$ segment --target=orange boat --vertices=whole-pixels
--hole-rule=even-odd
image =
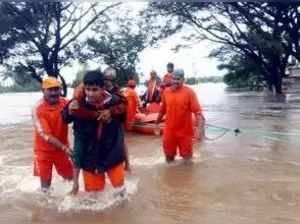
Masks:
[[[155,122],[158,116],[160,108],[160,104],[156,103],[153,103],[146,107],[146,108],[144,113],[137,113],[135,116],[135,120],[133,124],[132,123],[132,127],[131,131],[143,134],[150,135],[162,135],[164,126],[164,117],[162,122],[157,126]],[[193,121],[195,126],[197,126],[197,125],[193,115]],[[195,133],[195,136],[198,136],[199,133]]]
[[[160,104],[158,103],[150,103],[146,108],[144,113],[138,113],[136,114],[134,123],[132,124],[132,128],[131,130],[138,133],[152,135],[161,135],[163,130],[164,124],[164,122],[162,122],[157,126],[155,123],[156,120],[160,109]]]

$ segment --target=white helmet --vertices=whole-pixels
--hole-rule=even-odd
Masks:
[[[116,70],[115,69],[111,67],[107,67],[104,71],[104,77],[107,77],[108,76],[114,79],[116,78]]]

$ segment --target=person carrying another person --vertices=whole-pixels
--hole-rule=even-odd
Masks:
[[[145,93],[142,97],[143,103],[143,107],[145,107],[149,104],[154,103],[159,103],[161,98],[160,97],[160,87],[161,81],[157,74],[155,70],[152,70],[150,73],[150,78],[146,83],[146,85],[147,89]]]
[[[42,80],[42,87],[43,97],[35,106],[32,111],[32,115],[34,127],[34,175],[40,177],[41,188],[43,191],[47,191],[51,185],[53,165],[55,167],[58,174],[67,180],[72,180],[73,176],[73,167],[68,155],[70,151],[68,139],[68,125],[63,120],[61,116],[61,112],[68,101],[59,95],[61,95],[61,84],[55,77],[48,77]]]
[[[111,94],[104,90],[104,79],[103,74],[99,71],[90,71],[85,74],[83,81],[85,96],[80,101],[73,99],[64,109],[62,115],[66,122],[73,122],[74,136],[74,146],[73,159],[75,168],[74,171],[74,180],[71,194],[77,194],[79,187],[78,178],[80,170],[83,170],[84,183],[86,191],[103,191],[105,184],[105,174],[107,174],[114,188],[121,188],[124,183],[124,162],[126,157],[125,153],[124,144],[123,118],[126,112],[120,113],[117,107],[121,100],[119,96]]]
[[[177,148],[179,148],[179,155],[186,161],[191,160],[193,154],[192,145],[192,139],[194,135],[192,116],[194,114],[199,129],[203,127],[204,121],[204,117],[202,113],[202,109],[195,93],[192,89],[184,84],[184,73],[183,69],[176,69],[173,74],[172,84],[169,88],[165,89],[162,98],[162,105],[161,110],[157,118],[156,123],[157,125],[161,121],[164,115],[166,116],[165,123],[165,127],[163,133],[163,146],[166,162],[173,162],[177,153]]]
[[[120,88],[116,81],[116,71],[115,69],[111,67],[107,67],[104,71],[104,89],[106,94],[114,94],[118,96],[120,100],[117,104],[113,106],[115,112],[120,114],[125,125],[126,117],[127,105],[127,101],[125,97],[120,90]],[[73,98],[79,101],[86,97],[85,94],[84,84],[80,83],[75,89],[73,96]],[[129,159],[128,148],[126,143],[124,140],[124,146],[126,160],[125,158],[125,170],[129,172],[131,172],[130,162]],[[83,108],[80,109],[86,111],[80,115],[85,115],[85,119],[90,117],[90,111],[87,111]],[[93,117],[93,112],[92,115]]]
[[[127,130],[131,130],[133,122],[134,122],[136,113],[139,111],[139,99],[138,95],[135,90],[136,85],[136,81],[134,79],[130,79],[127,84],[127,87],[124,92],[124,96],[126,97],[127,101],[127,114],[125,128]]]
[[[126,98],[122,93],[120,89],[120,87],[117,83],[117,73],[115,69],[111,67],[107,67],[104,71],[104,89],[110,93],[116,95],[120,98],[120,102],[116,105],[114,107],[114,111],[122,116],[123,126],[123,131],[124,133],[126,119],[127,105],[128,104]],[[126,142],[124,138],[125,161],[125,170],[131,173],[131,169],[130,162],[128,148],[128,147]]]

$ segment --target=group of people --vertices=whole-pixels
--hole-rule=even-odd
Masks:
[[[55,78],[49,76],[43,80],[42,85],[43,97],[33,109],[33,120],[35,129],[34,148],[34,175],[39,176],[42,190],[47,191],[51,185],[53,166],[59,175],[68,180],[73,180],[73,186],[70,193],[76,195],[79,189],[79,175],[82,170],[85,192],[103,191],[105,184],[105,175],[107,175],[112,185],[121,195],[125,191],[124,184],[125,171],[131,169],[128,154],[128,148],[124,136],[125,129],[129,128],[138,106],[139,99],[134,90],[136,84],[134,80],[128,80],[128,88],[122,93],[116,82],[116,70],[109,68],[103,71],[87,71],[81,83],[74,91],[73,98],[69,101],[61,96],[61,83]],[[167,163],[174,161],[178,147],[180,156],[186,161],[190,161],[193,155],[192,140],[194,129],[192,114],[194,114],[199,128],[203,126],[204,118],[201,107],[193,90],[184,84],[184,71],[180,69],[174,69],[174,64],[170,63],[166,66],[168,71],[161,82],[155,71],[151,71],[151,77],[147,84],[147,90],[144,96],[145,104],[155,102],[160,105],[160,111],[156,121],[158,125],[165,116],[165,126],[163,134],[163,147]],[[73,126],[74,144],[71,150],[68,139],[68,126],[71,122]]]

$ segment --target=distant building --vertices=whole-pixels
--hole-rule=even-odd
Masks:
[[[283,92],[288,93],[300,93],[300,65],[298,64],[294,65],[296,66],[290,66],[287,68],[286,75],[287,75],[283,80]]]

